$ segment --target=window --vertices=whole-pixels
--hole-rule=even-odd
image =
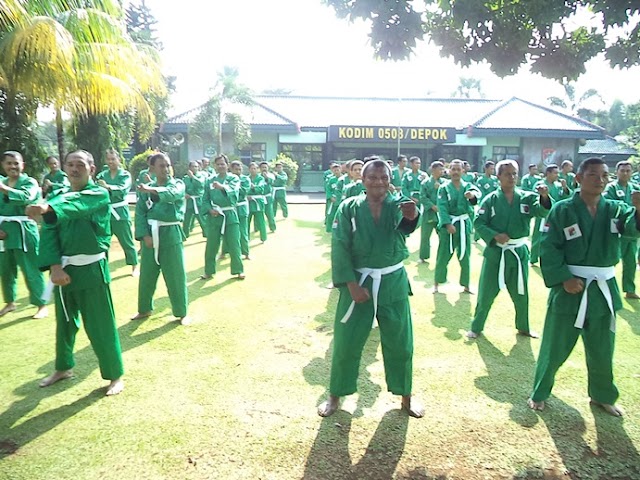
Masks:
[[[322,171],[323,151],[323,144],[280,144],[280,152],[285,154],[297,162],[302,170]]]
[[[266,143],[250,143],[240,150],[240,157],[242,162],[246,165],[252,162],[258,163],[266,160]]]
[[[520,156],[519,154],[520,150],[519,147],[505,147],[493,146],[493,161],[499,161],[507,159],[518,160]]]

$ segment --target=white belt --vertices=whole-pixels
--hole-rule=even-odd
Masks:
[[[467,214],[456,216],[451,216],[451,224],[460,223],[460,227],[459,231],[460,235],[460,250],[458,258],[460,259],[464,258],[466,251],[466,224],[465,220],[469,219],[469,215]],[[450,235],[450,253],[453,254],[453,241],[452,239],[453,235]]]
[[[0,224],[4,222],[16,222],[20,224],[21,232],[22,235],[23,251],[27,253],[26,234],[24,224],[27,223],[32,223],[37,225],[37,222],[31,218],[27,216],[0,216]],[[0,239],[0,253],[5,251],[4,245],[4,241]]]
[[[225,207],[221,207],[215,204],[212,205],[212,210],[213,210],[217,212],[223,217],[223,221],[221,230],[221,234],[225,233],[226,220],[226,216],[224,212],[228,211],[232,211],[236,209],[235,208],[234,206]]]
[[[255,201],[257,206],[258,206],[258,211],[262,211],[261,207],[261,203],[264,205],[266,201],[266,196],[264,195],[259,195],[255,196],[252,196],[252,201]],[[259,199],[261,202],[258,201]]]
[[[197,200],[201,198],[201,196],[191,196],[191,198],[193,205],[194,213],[197,215],[199,215],[199,210],[197,202]]]
[[[61,266],[63,270],[67,265],[77,266],[84,266],[96,263],[106,258],[106,252],[102,252],[97,254],[80,254],[69,256],[61,256]],[[50,278],[42,295],[42,300],[47,304],[50,300],[55,286]],[[60,293],[60,299],[62,308],[67,322],[70,320],[67,312],[66,307],[62,293],[62,286],[58,286]]]
[[[166,222],[158,220],[152,219],[148,219],[147,222],[151,229],[152,242],[154,251],[154,256],[156,264],[160,266],[159,259],[159,246],[160,242],[159,233],[161,226],[165,226],[180,225],[180,222]]]
[[[373,322],[375,322],[377,313],[378,295],[382,276],[392,273],[402,268],[403,268],[403,261],[395,265],[382,268],[360,268],[355,270],[362,274],[359,281],[359,286],[362,286],[367,277],[372,276],[372,292],[374,309]],[[346,323],[349,319],[355,307],[355,301],[352,301],[347,311],[341,320],[341,323]]]
[[[282,186],[283,187],[271,187],[273,188],[272,193],[272,199],[276,199],[275,198],[276,191],[285,191],[286,193],[286,187]]]
[[[611,313],[611,319],[610,330],[615,333],[615,314],[612,297],[607,281],[608,280],[615,277],[615,269],[613,266],[607,267],[581,266],[571,265],[567,265],[571,273],[586,280],[575,324],[573,325],[577,328],[583,328],[586,315],[588,300],[588,287],[594,280],[606,300]]]
[[[500,289],[504,289],[506,285],[505,278],[505,253],[508,251],[512,253],[516,258],[518,267],[518,295],[524,295],[525,293],[524,280],[522,264],[522,260],[515,250],[518,248],[527,244],[527,237],[521,237],[523,238],[511,239],[505,244],[497,243],[497,246],[502,249],[499,266],[498,279],[498,284]]]
[[[121,218],[117,212],[116,211],[117,208],[122,207],[128,207],[128,202],[127,200],[123,200],[123,201],[111,204],[110,206],[111,214],[118,222]]]

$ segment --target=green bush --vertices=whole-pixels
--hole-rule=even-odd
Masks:
[[[147,162],[147,157],[155,152],[149,148],[148,150],[142,153],[135,155],[129,163],[127,167],[131,175],[134,184],[140,172],[144,169],[148,167]],[[135,190],[135,184],[131,187]]]
[[[298,163],[286,155],[280,152],[277,157],[269,162],[270,170],[275,171],[275,163],[283,163],[283,170],[287,173],[288,177],[288,182],[287,186],[290,187],[294,185],[298,185],[299,181],[298,177],[299,167]]]

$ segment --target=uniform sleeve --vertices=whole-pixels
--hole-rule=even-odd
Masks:
[[[467,183],[467,188],[464,193],[469,192],[473,193],[473,198],[468,200],[471,205],[475,205],[477,204],[479,199],[482,197],[482,193],[480,189],[476,186],[470,183]]]
[[[429,194],[431,185],[429,179],[425,179],[421,184],[420,195],[420,202],[423,206],[425,211],[431,210],[434,205],[435,205],[431,198]]]
[[[627,239],[632,239],[640,237],[640,222],[637,217],[636,212],[636,207],[630,206],[623,202],[619,202],[621,210],[619,228],[621,235]]]
[[[174,180],[173,182],[169,182],[166,186],[160,187],[155,187],[160,203],[172,203],[185,197],[185,184],[180,180]]]
[[[352,223],[356,219],[351,214],[351,208],[352,202],[347,201],[340,205],[334,221],[334,226],[332,236],[332,248],[331,252],[332,270],[332,278],[334,286],[341,286],[347,283],[356,281],[352,259],[353,226]]]
[[[39,269],[44,271],[49,269],[53,265],[57,265],[61,264],[62,251],[56,225],[43,223],[40,232],[40,242],[38,256],[38,263]]]
[[[204,188],[201,201],[202,205],[203,214],[209,214],[209,210],[212,208],[211,191],[210,179],[207,179],[204,183]]]
[[[438,207],[438,227],[442,227],[448,224],[451,224],[451,220],[449,210],[449,196],[447,188],[445,186],[441,186],[438,191],[437,205]]]
[[[106,207],[110,204],[109,195],[108,191],[101,187],[94,186],[94,187],[75,192],[68,192],[55,197],[48,202],[49,206],[53,211],[58,222],[85,218]]]
[[[493,229],[491,225],[491,211],[495,197],[493,194],[484,198],[481,203],[474,222],[474,227],[477,232],[484,241],[486,245],[490,245],[493,241],[495,236],[500,233],[505,233]]]
[[[27,181],[21,182],[22,184],[17,188],[13,188],[9,187],[7,194],[8,199],[13,203],[17,205],[28,205],[37,201],[40,197],[41,190],[36,180],[28,177]]]
[[[570,272],[565,259],[565,255],[566,241],[561,220],[562,220],[562,209],[553,207],[547,219],[545,230],[542,234],[540,248],[540,253],[541,269],[546,287],[550,288],[561,284],[575,276]]]
[[[147,222],[148,212],[147,204],[146,203],[148,195],[146,194],[140,194],[137,199],[134,218],[135,236],[136,240],[142,240],[146,236],[150,236],[150,231],[149,226]]]
[[[549,214],[550,210],[555,202],[553,198],[549,194],[548,198],[551,204],[549,209],[545,208],[545,207],[541,202],[541,198],[539,194],[536,193],[525,196],[525,200],[528,204],[531,211],[531,215],[534,217],[545,218]]]
[[[228,181],[224,183],[224,191],[230,203],[230,205],[234,206],[237,204],[238,200],[240,185],[240,181],[238,177],[234,176],[233,177],[229,177]]]

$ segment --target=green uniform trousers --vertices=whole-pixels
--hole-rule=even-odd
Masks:
[[[533,392],[531,396],[532,400],[537,402],[544,401],[550,396],[556,373],[569,356],[575,345],[579,336],[583,338],[588,375],[588,394],[595,401],[607,404],[615,404],[619,395],[618,388],[614,385],[612,364],[615,340],[615,333],[610,330],[611,315],[605,305],[605,309],[594,309],[597,313],[591,315],[591,299],[590,297],[584,329],[575,328],[576,313],[569,314],[555,312],[550,298],[538,359],[536,367]],[[596,286],[594,281],[590,288]],[[601,303],[605,302],[602,297]]]
[[[288,205],[287,200],[285,194],[276,194],[273,204],[273,211],[274,219],[277,213],[278,207],[279,205],[282,210],[283,216],[285,218],[289,217],[288,216]]]
[[[130,220],[114,220],[112,217],[111,226],[112,234],[116,236],[125,254],[126,265],[138,265],[138,258],[134,243],[131,227],[131,223]]]
[[[211,216],[208,220],[208,224],[207,239],[205,251],[205,275],[212,275],[216,273],[216,259],[223,237],[225,247],[230,256],[230,267],[232,275],[240,274],[244,272],[241,256],[240,235],[240,224],[226,224],[224,235],[221,231],[223,222],[223,216]]]
[[[531,246],[530,263],[533,264],[537,263],[539,260],[540,249],[541,233],[540,229],[542,221],[546,220],[539,217],[535,219],[534,225],[531,242]]]
[[[205,229],[206,222],[200,214],[196,214],[192,207],[191,208],[187,207],[185,213],[183,223],[183,231],[186,238],[188,238],[190,234],[193,229],[196,218],[201,228],[203,235],[206,239],[206,227]],[[189,206],[192,201],[187,200]]]
[[[29,297],[31,305],[41,306],[45,304],[42,297],[45,287],[45,283],[43,275],[38,266],[37,252],[33,251],[29,251],[25,252],[20,249],[10,249],[0,253],[0,275],[2,286],[3,295],[5,303],[11,303],[15,302],[17,295],[17,270],[19,266],[24,275],[29,293]]]
[[[153,299],[159,275],[161,270],[166,285],[174,317],[182,318],[187,315],[188,298],[184,260],[183,244],[179,243],[167,246],[160,244],[159,253],[160,266],[155,261],[153,248],[149,248],[141,241],[141,262],[138,292],[138,312],[143,313],[153,311]]]
[[[272,233],[276,231],[275,213],[274,208],[275,208],[273,200],[270,195],[266,195],[267,200],[265,205],[264,214],[267,220],[268,226]]]
[[[505,284],[515,308],[515,326],[518,331],[529,332],[528,267],[529,256],[527,247],[519,247],[518,252],[520,258],[519,262],[511,252],[505,252]],[[470,329],[475,333],[481,333],[484,329],[485,323],[492,305],[500,290],[498,281],[499,273],[499,256],[498,259],[492,258],[484,258],[479,281],[478,298],[474,317]],[[522,267],[524,286],[524,295],[518,294],[518,262]]]
[[[328,209],[325,224],[325,231],[328,233],[332,233],[333,229],[333,224],[338,211],[338,208],[340,203],[339,199],[332,203],[329,199],[328,204]]]
[[[624,292],[635,292],[636,290],[635,282],[636,268],[636,259],[638,252],[638,247],[636,239],[629,240],[625,239],[621,239],[621,256],[623,272],[622,279],[622,288]]]
[[[240,250],[242,255],[249,256],[249,236],[248,217],[244,216],[238,215],[239,225],[240,246]],[[227,254],[229,250],[228,250],[225,236],[223,238],[222,243],[222,247],[221,254]]]
[[[372,329],[373,311],[373,300],[356,305],[347,323],[340,323],[352,300],[347,287],[341,287],[335,322],[330,387],[330,395],[342,397],[356,392],[360,362],[365,343]],[[378,305],[377,318],[379,327],[387,387],[390,392],[397,395],[410,395],[412,391],[412,372],[413,336],[409,300],[407,299],[392,304]]]
[[[265,220],[263,211],[250,212],[247,221],[247,234],[250,235],[251,221],[253,217],[254,221],[254,226],[256,230],[260,232],[260,240],[264,243],[267,239],[267,234]]]
[[[73,353],[76,335],[80,324],[79,318],[81,314],[85,330],[95,353],[97,357],[102,378],[106,380],[116,380],[124,374],[120,342],[115,321],[115,317],[109,284],[100,284],[98,287],[69,291],[63,287],[64,309],[62,304],[60,295],[61,289],[56,286],[55,291],[56,325],[56,351],[55,370],[60,371],[72,369],[75,364]]]
[[[430,240],[433,232],[436,227],[436,223],[423,221],[421,227],[421,237],[419,254],[419,258],[425,260],[430,259],[431,245]]]
[[[440,228],[438,232],[439,242],[435,268],[434,281],[439,284],[447,282],[448,264],[453,254],[450,251],[450,242],[453,241],[453,250],[457,257],[461,250],[461,246],[459,228],[459,223],[456,223],[457,232],[451,236],[444,227]],[[470,232],[467,227],[465,240],[466,244],[465,249],[465,255],[459,261],[461,269],[459,283],[463,286],[468,288],[470,284],[470,253],[471,249]]]

